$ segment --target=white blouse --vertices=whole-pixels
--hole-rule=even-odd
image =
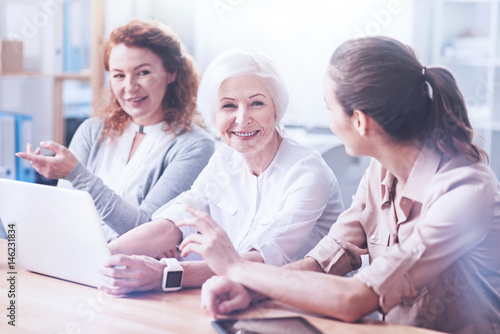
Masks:
[[[242,253],[254,250],[259,251],[265,262],[276,265],[282,265],[301,258],[320,241],[343,210],[343,206],[337,180],[318,152],[289,138],[285,138],[270,166],[258,178],[250,172],[240,153],[225,145],[216,151],[189,191],[185,192],[156,211],[152,219],[160,217],[177,222],[192,216],[184,209],[187,204],[207,212],[225,230],[237,251]],[[184,236],[197,231],[191,227],[181,227]]]
[[[143,132],[146,134],[130,161],[128,161],[134,139],[137,132],[139,132],[139,126],[131,121],[122,135],[114,139],[106,138],[102,148],[104,152],[104,156],[102,164],[95,170],[95,175],[102,179],[105,184],[114,191],[128,203],[137,207],[139,206],[137,198],[138,187],[143,183],[144,174],[140,171],[153,169],[155,167],[148,164],[157,164],[157,160],[152,158],[162,153],[164,147],[174,139],[173,133],[164,131],[165,122],[161,122],[154,125],[143,127]]]

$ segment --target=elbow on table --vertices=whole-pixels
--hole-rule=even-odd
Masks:
[[[343,289],[342,295],[337,299],[338,301],[329,310],[330,316],[346,322],[355,322],[360,320],[367,315],[375,311],[379,308],[379,299],[377,294],[373,290],[354,278],[349,278],[352,284],[349,284],[349,288]]]
[[[340,314],[337,313],[334,317],[345,322],[353,323],[363,318],[366,314],[362,313],[358,310],[354,309],[355,310],[346,310],[344,311]]]
[[[365,316],[376,310],[377,309],[371,309],[367,311],[365,307],[361,307],[358,305],[352,304],[351,301],[346,301],[346,306],[341,309],[330,310],[329,315],[330,316],[339,320],[346,322],[352,323],[356,322],[360,320]]]

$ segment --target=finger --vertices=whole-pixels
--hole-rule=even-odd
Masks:
[[[204,252],[205,248],[202,245],[193,243],[190,243],[181,248],[181,256],[186,257],[189,253],[193,252],[198,254],[204,257]]]
[[[27,143],[26,149],[26,153],[31,154],[33,154],[33,148],[31,144],[29,143]]]
[[[34,153],[36,155],[40,155],[41,153],[41,149],[38,147],[37,147]]]
[[[192,233],[194,234],[191,234],[187,237],[184,239],[179,247],[181,251],[182,251],[185,246],[190,243],[204,244],[203,243],[204,239],[203,235],[196,233]]]
[[[138,291],[141,286],[140,282],[137,280],[130,277],[116,278],[115,277],[101,276],[105,286],[112,289],[119,289],[121,288],[128,289],[128,291]]]
[[[103,285],[98,288],[98,289],[110,295],[116,296],[120,296],[124,295],[129,292],[131,292],[132,291],[128,288],[120,287],[121,288],[109,287],[105,285]]]
[[[125,266],[130,266],[133,262],[129,255],[117,254],[111,256],[104,260],[103,265],[104,267]]]
[[[198,210],[199,212],[203,212],[205,216],[201,217],[195,216],[195,217],[182,220],[182,221],[176,223],[177,228],[178,227],[187,226],[192,226],[196,228],[200,233],[207,233],[214,229],[215,228],[214,224],[216,225],[218,224],[215,224],[210,216],[202,211]]]
[[[173,254],[172,250],[167,251],[165,252],[163,257],[170,258],[174,257],[173,256]]]
[[[53,141],[42,141],[41,143],[40,141],[40,146],[42,146],[42,147],[53,151],[57,154],[62,154],[66,148],[64,146],[57,143]]]
[[[220,301],[217,305],[217,309],[216,310],[218,314],[227,314],[232,312],[232,311],[244,308],[246,303],[245,296],[240,293],[233,296],[231,298]]]
[[[128,271],[124,268],[108,267],[101,267],[100,269],[100,273],[105,276],[112,278],[127,278],[129,274],[128,275]]]
[[[186,208],[186,210],[194,216],[200,219],[206,223],[210,226],[212,226],[214,222],[210,215],[206,212],[195,208],[191,206],[187,205]]]
[[[178,253],[177,248],[172,248],[174,249],[171,249],[165,253],[165,257],[170,258],[178,258]]]
[[[33,156],[33,154],[25,152],[18,152],[14,154],[16,155],[14,156],[16,156],[23,159],[30,161]]]
[[[36,155],[23,152],[19,152],[15,154],[16,156],[29,161],[34,165],[35,169],[37,168],[41,168],[47,166],[49,161],[48,158],[40,155]]]
[[[219,298],[216,292],[211,290],[209,282],[207,281],[202,287],[201,296],[201,300],[202,308],[203,308],[214,318],[217,314],[218,308],[217,306],[219,301],[218,300]]]
[[[184,226],[195,226],[197,218],[187,218],[175,223],[175,225],[179,227]]]

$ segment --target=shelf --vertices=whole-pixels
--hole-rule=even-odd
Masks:
[[[29,78],[44,77],[48,77],[63,80],[72,80],[89,81],[91,77],[90,73],[58,73],[50,74],[52,73],[32,72],[4,72],[0,73],[0,77],[25,77]]]
[[[36,72],[8,72],[0,73],[0,78],[52,78],[54,81],[54,104],[53,109],[54,131],[53,135],[55,141],[61,144],[65,145],[65,129],[64,118],[63,89],[63,84],[65,80],[69,80],[90,81],[91,77],[90,72],[87,71],[83,73],[53,73],[55,74]]]

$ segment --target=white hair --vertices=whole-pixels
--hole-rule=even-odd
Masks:
[[[231,78],[249,74],[255,75],[264,79],[268,83],[268,87],[276,112],[276,125],[279,130],[280,123],[288,106],[289,96],[286,86],[277,68],[271,59],[260,50],[244,48],[226,50],[212,61],[205,71],[201,80],[198,91],[197,100],[197,107],[209,129],[216,132],[215,121],[215,112],[217,109],[218,96],[220,87],[224,80]]]

